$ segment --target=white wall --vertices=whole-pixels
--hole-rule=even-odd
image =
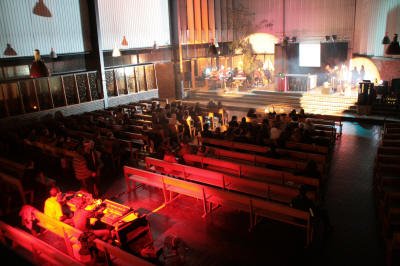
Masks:
[[[168,0],[99,0],[100,25],[102,40],[102,50],[110,50],[117,46],[121,48],[129,48],[152,47],[155,40],[159,46],[170,45],[170,34],[169,19]],[[124,34],[128,42],[128,47],[121,47],[121,42]]]
[[[267,32],[273,34],[278,37],[282,37],[284,30],[287,36],[297,36],[298,41],[307,40],[325,41],[323,36],[337,34],[339,39],[348,40],[350,52],[368,55],[380,56],[384,56],[384,47],[381,43],[386,31],[389,31],[389,36],[392,40],[394,32],[400,34],[400,0],[253,0],[249,1],[243,0],[237,0],[243,2],[254,14],[254,25],[259,25],[262,20],[272,23],[273,27],[262,27],[257,30],[260,32]],[[283,18],[283,8],[285,5],[285,21]]]
[[[87,28],[87,7],[86,0],[82,0],[82,6],[79,0],[44,0],[45,4],[52,13],[52,17],[48,18],[35,15],[32,11],[37,0],[0,0],[0,57],[4,57],[3,52],[7,43],[10,43],[19,56],[33,56],[33,49],[40,49],[42,54],[49,54],[52,46],[58,54],[67,53],[75,53],[90,50],[89,34]]]
[[[357,0],[356,27],[354,45],[354,52],[363,54],[379,56],[383,56],[385,47],[382,43],[382,40],[385,35],[385,32],[389,32],[390,39],[392,40],[394,33],[400,34],[400,0]]]

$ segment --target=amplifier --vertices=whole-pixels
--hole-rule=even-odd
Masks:
[[[114,229],[116,234],[116,242],[121,246],[125,246],[129,243],[136,240],[149,233],[150,233],[150,229],[149,224],[146,218],[146,216],[141,216],[143,217],[138,217],[132,221],[119,223],[116,225]]]

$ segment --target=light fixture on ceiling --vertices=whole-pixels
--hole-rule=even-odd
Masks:
[[[57,54],[54,49],[55,48],[51,48],[50,57],[50,58],[55,59],[59,56]]]
[[[388,32],[386,32],[384,37],[382,41],[382,44],[387,45],[385,44],[390,44],[390,39],[388,35]]]
[[[4,51],[3,55],[8,56],[15,56],[17,55],[16,51],[12,48],[11,44],[7,43],[6,49]]]
[[[120,52],[119,48],[115,47],[114,48],[112,52],[112,57],[117,57],[121,56],[121,52]]]
[[[43,0],[38,0],[35,5],[33,9],[33,13],[36,15],[44,17],[52,17],[52,15],[50,11],[44,3]]]
[[[121,43],[122,46],[128,46],[128,43],[126,39],[126,37],[124,34],[123,39]]]
[[[389,45],[386,50],[387,55],[388,54],[395,55],[400,55],[400,47],[398,39],[398,34],[394,34],[393,40]]]

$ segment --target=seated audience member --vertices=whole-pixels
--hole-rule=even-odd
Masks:
[[[180,143],[180,147],[178,152],[178,156],[182,159],[185,154],[191,154],[192,152],[191,148],[187,141],[181,141]]]
[[[207,107],[209,109],[214,109],[218,107],[218,106],[212,99],[208,102]]]
[[[320,206],[314,204],[312,200],[308,198],[307,193],[307,188],[304,186],[300,186],[299,190],[299,194],[294,198],[292,200],[290,204],[291,207],[297,209],[305,211],[311,213],[312,222],[315,227],[318,223],[322,222],[324,236],[333,231],[333,226],[331,225],[330,220],[328,214],[326,210]]]
[[[229,129],[232,130],[235,128],[239,127],[239,123],[237,121],[237,116],[233,115],[235,116],[232,116],[231,121],[227,124],[229,125]]]
[[[312,119],[306,118],[304,123],[303,126],[304,131],[306,131],[310,133],[311,134],[313,134],[315,130],[315,126],[313,122],[310,120]]]
[[[297,209],[309,212],[313,217],[315,214],[315,206],[314,202],[310,199],[308,197],[306,193],[307,191],[306,187],[302,185],[303,186],[300,186],[298,195],[291,200],[290,206]]]
[[[63,201],[62,194],[58,187],[52,187],[50,190],[50,197],[46,199],[45,203],[44,204],[44,214],[57,220],[64,221],[68,218],[67,215],[64,215],[63,208]]]
[[[278,127],[274,125],[274,126],[271,127],[270,132],[270,137],[271,141],[274,145],[278,145],[278,140],[280,137],[282,132]]]
[[[319,179],[321,178],[321,174],[319,170],[318,171],[318,166],[316,162],[313,160],[309,160],[307,163],[305,170],[303,171],[303,175]]]
[[[304,119],[306,117],[304,109],[302,109],[304,108],[300,109],[300,111],[298,115],[300,119]]]
[[[302,140],[302,133],[300,128],[294,128],[290,136],[290,141],[297,142],[301,142]]]
[[[211,126],[207,123],[206,122],[203,126],[203,131],[201,132],[201,136],[204,137],[212,137],[213,135],[211,131],[209,130],[209,126]]]
[[[172,163],[178,163],[178,159],[177,161],[175,154],[171,151],[168,149],[167,148],[164,152],[163,159],[164,161]]]
[[[293,109],[289,114],[289,116],[292,120],[294,116],[297,116],[297,113],[295,109]]]
[[[205,156],[207,155],[207,151],[206,146],[202,145],[198,147],[197,152],[196,154],[200,156]]]

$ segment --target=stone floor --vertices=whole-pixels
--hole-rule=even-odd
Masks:
[[[248,215],[222,207],[205,219],[201,218],[202,210],[201,202],[183,195],[168,206],[152,213],[162,202],[162,194],[156,189],[140,187],[136,192],[124,193],[125,184],[123,179],[118,179],[106,190],[106,197],[117,195],[114,199],[148,214],[156,246],[160,247],[164,238],[168,235],[178,236],[188,245],[188,253],[186,259],[186,265],[354,265],[383,265],[384,261],[382,241],[379,237],[372,187],[372,172],[375,155],[380,136],[381,127],[368,124],[359,124],[355,122],[344,122],[342,137],[337,141],[331,161],[330,176],[325,186],[325,205],[334,228],[334,232],[325,239],[317,236],[314,245],[308,249],[304,249],[304,234],[299,229],[276,222],[265,220],[260,223],[253,232],[249,233],[247,229],[249,220]]]
[[[206,218],[202,218],[202,202],[182,195],[164,208],[158,208],[162,203],[162,195],[159,190],[147,187],[140,187],[134,192],[127,193],[124,179],[121,174],[115,175],[110,174],[103,182],[102,190],[104,193],[103,197],[128,205],[148,215],[155,247],[160,249],[166,236],[175,236],[181,238],[185,244],[185,265],[351,265],[384,265],[383,243],[380,239],[372,189],[372,169],[379,139],[381,127],[369,124],[359,124],[355,122],[344,122],[342,138],[338,139],[331,159],[330,176],[324,187],[324,203],[335,230],[324,240],[318,234],[310,248],[304,248],[305,235],[302,229],[269,220],[263,220],[252,233],[248,231],[249,218],[248,214],[222,207]],[[67,182],[61,186],[65,189],[75,189],[76,182]]]

